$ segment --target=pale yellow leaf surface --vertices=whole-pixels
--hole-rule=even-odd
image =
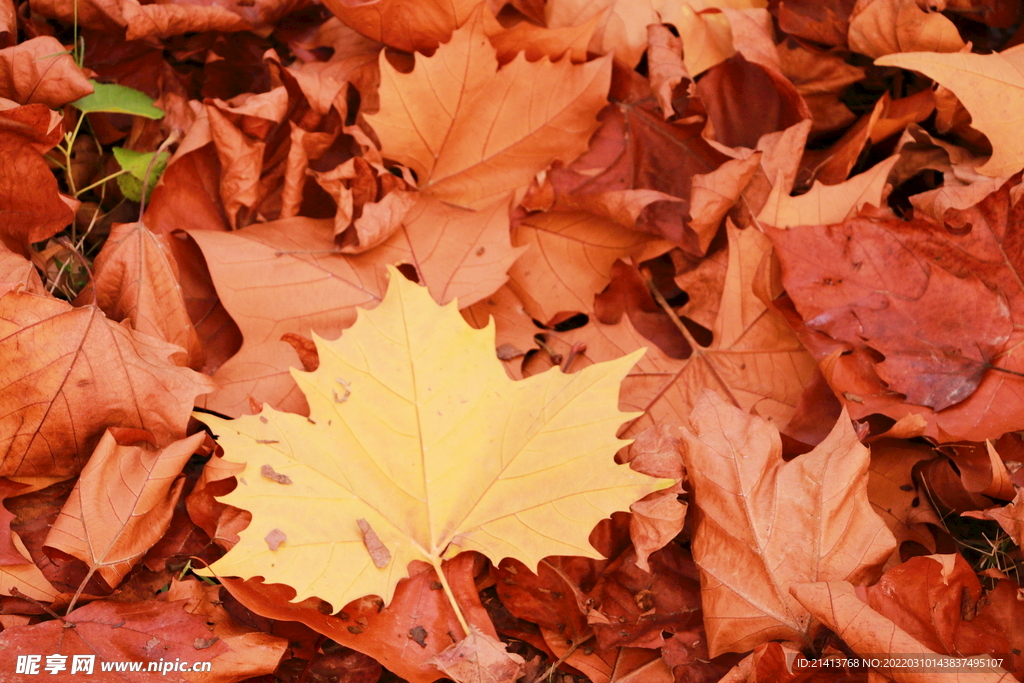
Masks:
[[[596,113],[605,105],[610,79],[611,59],[601,59],[575,66],[568,57],[553,63],[546,58],[530,63],[523,52],[499,69],[495,50],[485,34],[482,8],[429,58],[417,53],[412,73],[399,73],[381,53],[380,112],[365,117],[381,139],[383,155],[415,170],[421,191],[462,206],[477,208],[528,184],[535,174],[557,159],[568,162],[586,150],[589,137],[597,127]]]
[[[362,255],[341,254],[333,241],[333,221],[299,217],[258,224],[234,232],[194,231],[193,235],[203,251],[220,299],[243,333],[244,343],[239,352],[218,369],[214,377],[220,387],[201,406],[233,416],[249,412],[249,395],[282,410],[304,412],[306,403],[287,370],[300,364],[293,349],[280,338],[285,334],[336,336],[355,321],[355,306],[370,306],[380,298],[386,265],[410,264],[436,300],[445,303],[455,298],[467,306],[494,292],[505,280],[508,267],[521,251],[510,244],[507,198],[474,212],[446,204],[430,197],[421,197],[388,240]]]
[[[953,91],[972,117],[971,125],[988,137],[994,153],[978,171],[992,177],[1012,175],[1024,167],[1024,137],[1020,133],[1024,120],[1024,46],[1016,46],[1002,52],[993,54],[918,52],[886,55],[875,60],[875,64],[881,66],[893,66],[920,72]]]
[[[855,653],[883,659],[888,655],[904,658],[910,657],[948,660],[944,665],[948,672],[938,669],[922,672],[906,667],[881,669],[883,673],[898,683],[1010,683],[1016,679],[1009,673],[997,667],[984,669],[964,663],[958,666],[951,656],[937,653],[926,647],[901,628],[858,598],[856,589],[850,583],[843,581],[797,583],[791,588],[792,594],[799,603],[838,635]]]
[[[791,197],[780,179],[776,182],[764,206],[757,217],[760,222],[780,228],[788,228],[800,225],[817,225],[838,223],[853,215],[866,203],[880,208],[884,198],[883,193],[889,172],[899,159],[897,154],[864,172],[837,185],[825,185],[816,180],[808,192],[796,197]]]
[[[310,418],[266,408],[259,414],[230,421],[203,415],[224,448],[226,459],[246,463],[237,489],[220,500],[252,512],[253,519],[236,546],[210,568],[220,576],[258,576],[294,587],[298,601],[315,594],[338,608],[363,595],[377,594],[389,601],[410,560],[424,560],[435,565],[463,550],[478,550],[496,561],[511,556],[533,567],[547,555],[600,556],[587,540],[592,527],[601,519],[668,483],[640,474],[614,462],[614,454],[623,444],[614,433],[631,416],[616,409],[620,384],[641,351],[570,375],[554,370],[515,383],[494,356],[494,326],[475,331],[463,321],[454,303],[439,308],[425,290],[392,271],[387,295],[377,308],[359,311],[357,322],[335,342],[316,338],[321,363],[314,373],[292,371],[310,406]],[[377,568],[367,551],[359,521],[364,519],[393,557],[387,565]],[[291,483],[266,476],[265,466]],[[276,551],[265,540],[276,532]]]
[[[711,657],[727,652],[744,652],[772,639],[809,641],[815,631],[810,612],[788,594],[791,584],[827,580],[867,583],[876,578],[896,544],[892,534],[871,507],[867,495],[869,452],[859,441],[845,411],[827,437],[810,452],[788,462],[783,461],[781,440],[777,429],[770,421],[744,413],[707,389],[690,415],[690,431],[683,431],[685,463],[693,492],[691,501],[700,511],[692,545],[693,557],[701,573],[702,604]]]

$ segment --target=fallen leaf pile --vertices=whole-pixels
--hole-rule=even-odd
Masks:
[[[0,651],[0,681],[149,681],[157,673],[169,683],[692,683],[1024,681],[1024,136],[1024,4],[1019,0],[348,0],[0,0]]]

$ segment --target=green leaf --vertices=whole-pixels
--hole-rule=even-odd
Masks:
[[[165,169],[170,156],[168,152],[161,152],[149,168],[155,152],[141,152],[115,147],[112,151],[121,168],[128,173],[118,176],[117,181],[122,192],[129,200],[141,202],[143,184],[146,178],[147,169],[149,169],[149,180],[147,190],[147,201]]]
[[[153,100],[140,91],[121,85],[100,83],[94,80],[89,80],[94,88],[94,92],[71,103],[84,113],[96,113],[100,112],[129,114],[152,119],[161,119],[165,115],[164,111],[153,105]]]

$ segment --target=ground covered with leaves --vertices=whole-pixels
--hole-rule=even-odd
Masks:
[[[1024,354],[1024,2],[1010,0],[375,0],[0,0],[0,681],[181,681],[220,683],[542,683],[608,683],[1024,681]]]

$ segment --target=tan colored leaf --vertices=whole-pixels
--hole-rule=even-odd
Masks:
[[[133,329],[184,348],[187,357],[182,364],[197,369],[202,367],[203,356],[199,341],[188,314],[174,259],[167,238],[153,233],[141,222],[115,225],[94,262],[92,286],[98,306],[114,321],[129,320]]]
[[[695,504],[700,512],[692,546],[694,559],[701,571],[702,601],[711,657],[727,652],[743,652],[772,639],[808,640],[816,630],[809,612],[788,594],[791,585],[822,579],[866,583],[876,579],[895,545],[892,534],[871,508],[867,494],[869,451],[860,444],[847,415],[843,414],[830,434],[811,452],[785,463],[777,428],[769,422],[725,403],[717,394],[707,390],[690,415],[691,432],[684,432],[684,457]],[[738,565],[749,569],[737,573]]]
[[[471,632],[462,640],[454,644],[434,657],[432,661],[442,672],[458,683],[515,683],[522,671],[525,661],[521,656],[507,651],[505,644],[471,626]]]
[[[978,168],[981,173],[994,177],[1012,175],[1024,167],[1024,138],[1019,134],[1024,112],[1024,46],[1016,46],[999,53],[990,54],[917,52],[886,55],[875,60],[879,66],[892,66],[919,71],[953,91],[972,116],[971,125],[988,137],[993,149],[993,154],[986,164]]]
[[[696,77],[735,54],[732,29],[729,19],[723,12],[715,11],[697,13],[688,5],[682,2],[678,16],[673,17],[675,26],[679,31],[683,47],[684,65],[691,76]]]
[[[546,56],[552,61],[557,61],[567,54],[572,62],[581,63],[586,61],[587,49],[595,31],[604,19],[604,13],[598,13],[580,25],[557,28],[548,28],[540,27],[527,21],[522,21],[509,28],[503,27],[494,17],[492,13],[485,11],[483,16],[485,32],[496,51],[499,63],[504,64],[512,60],[518,52],[524,52],[528,61],[535,62]]]
[[[186,368],[174,366],[167,360],[178,348],[110,321],[95,307],[75,308],[59,300],[12,291],[0,299],[0,357],[7,359],[0,372],[0,453],[4,454],[0,474],[7,476],[69,476],[77,474],[109,424],[145,429],[155,435],[157,446],[166,446],[183,436],[195,397],[212,389],[209,379]]]
[[[928,528],[928,523],[942,529],[942,522],[931,506],[926,495],[920,493],[912,476],[912,470],[917,463],[933,458],[935,450],[920,444],[910,443],[892,438],[872,443],[871,462],[868,483],[868,497],[875,511],[885,522],[896,538],[897,548],[905,541],[914,541],[933,553],[936,548],[935,537]]]
[[[887,178],[890,171],[901,157],[895,155],[864,172],[837,185],[825,185],[816,180],[807,193],[794,197],[789,195],[781,178],[777,179],[765,205],[757,216],[760,222],[779,228],[787,228],[799,225],[824,225],[841,222],[855,213],[867,203],[879,208],[883,204]]]
[[[11,47],[0,50],[0,96],[22,104],[41,103],[51,108],[56,109],[93,92],[93,88],[88,79],[61,43],[53,36],[38,36]]]
[[[547,212],[530,215],[522,219],[513,229],[512,238],[517,247],[527,247],[526,251],[509,270],[510,285],[534,318],[546,323],[561,312],[590,312],[593,308],[593,297],[602,291],[609,282],[612,265],[617,259],[626,257],[641,261],[669,250],[672,244],[647,233],[628,230],[618,223],[584,212]]]
[[[894,53],[921,52],[956,53],[964,47],[964,42],[953,22],[941,13],[945,9],[946,1],[940,0],[923,7],[914,0],[858,0],[850,15],[849,34],[849,49],[875,58]]]
[[[493,328],[472,330],[452,305],[439,309],[425,288],[414,285],[392,269],[388,296],[374,309],[360,313],[358,322],[335,342],[317,339],[321,366],[314,373],[293,372],[311,406],[309,418],[265,408],[260,414],[230,421],[203,414],[229,458],[246,462],[249,469],[267,464],[294,482],[286,487],[248,470],[239,475],[239,486],[222,501],[250,510],[254,518],[237,545],[209,568],[218,575],[259,576],[294,587],[300,599],[316,595],[339,607],[360,596],[374,593],[388,601],[411,560],[424,560],[435,566],[462,550],[478,550],[492,558],[515,557],[535,567],[542,557],[555,554],[599,556],[587,540],[595,522],[665,484],[614,463],[613,453],[622,445],[613,433],[628,415],[616,409],[619,384],[639,353],[577,373],[548,372],[521,382],[510,381],[494,355]],[[392,561],[380,569],[367,551],[358,519],[364,519],[392,555]],[[352,391],[342,404],[330,398],[335,387],[347,383]],[[288,539],[269,550],[265,537],[277,529]]]
[[[589,47],[590,51],[599,54],[615,53],[615,58],[631,70],[637,65],[647,48],[647,25],[661,23],[651,0],[563,0],[558,2],[547,2],[544,8],[546,23],[549,28],[556,29],[583,25],[597,15],[603,15]]]
[[[454,31],[465,23],[480,4],[480,0],[372,0],[368,2],[353,2],[349,0],[328,0],[325,5],[345,23],[372,39],[409,52],[429,52],[437,48],[439,43],[446,43]]]
[[[481,9],[429,59],[416,54],[413,72],[401,74],[381,55],[380,113],[366,116],[381,140],[383,155],[415,170],[421,190],[451,203],[477,208],[528,184],[531,178],[555,159],[570,161],[586,149],[588,139],[597,126],[596,113],[606,104],[611,62],[603,59],[576,66],[570,60],[529,62],[522,54],[499,70],[494,50],[484,33]]]
[[[794,585],[791,591],[796,600],[806,609],[843,639],[854,652],[875,657],[892,654],[902,657],[922,657],[950,659],[949,655],[941,655],[927,648],[895,624],[858,599],[854,586],[844,581],[812,582]],[[947,667],[961,671],[944,672],[932,670],[926,673],[920,673],[904,668],[881,669],[882,673],[899,683],[963,683],[967,681],[982,683],[1010,683],[1015,678],[997,667],[987,670],[965,664],[958,667],[951,663]]]
[[[630,536],[636,551],[636,565],[644,571],[651,571],[648,561],[651,554],[664,547],[682,531],[687,510],[687,503],[678,501],[678,496],[683,492],[681,487],[677,485],[664,490],[652,493],[631,505]]]
[[[135,564],[166,532],[185,480],[178,476],[205,436],[202,431],[157,451],[143,444],[151,436],[144,431],[129,429],[108,429],[102,437],[48,535],[45,544],[79,558],[100,574],[111,588],[116,587]]]

